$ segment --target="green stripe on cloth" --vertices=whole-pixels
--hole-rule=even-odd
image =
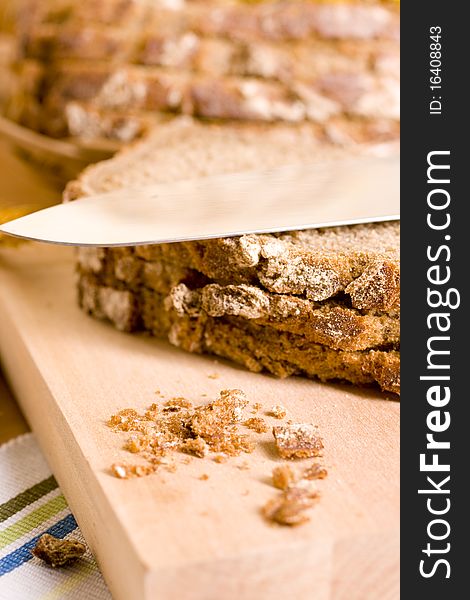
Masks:
[[[64,598],[73,591],[80,585],[100,572],[96,563],[86,562],[82,561],[79,565],[79,571],[77,572],[70,573],[68,579],[62,582],[43,596],[42,595],[40,600],[60,600]]]
[[[54,489],[58,487],[57,481],[55,479],[52,475],[46,479],[27,489],[0,506],[0,523],[6,520],[30,504],[34,502]]]
[[[66,501],[63,495],[61,494],[38,508],[4,530],[0,534],[0,549],[2,549],[36,528],[56,514],[67,507]]]

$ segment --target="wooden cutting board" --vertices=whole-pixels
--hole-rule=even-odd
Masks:
[[[98,562],[116,600],[260,600],[275,598],[354,600],[397,599],[399,592],[399,403],[375,391],[355,389],[351,386],[327,385],[298,378],[283,380],[248,372],[224,362],[185,353],[167,344],[147,337],[124,334],[83,314],[76,305],[72,253],[69,249],[28,244],[20,248],[0,249],[0,353],[6,374]],[[235,458],[223,464],[196,458],[184,465],[182,456],[176,457],[177,472],[163,471],[142,479],[120,480],[110,475],[110,464],[133,457],[121,449],[124,439],[104,425],[111,414],[124,407],[145,408],[158,399],[154,392],[158,389],[166,397],[183,396],[198,403],[217,396],[219,389],[242,388],[252,402],[260,402],[266,410],[278,402],[286,406],[292,420],[317,423],[325,442],[324,461],[330,475],[318,484],[322,495],[307,524],[293,529],[266,524],[259,510],[276,492],[269,483],[272,467],[278,464],[271,435],[253,436],[258,441],[256,453]],[[239,468],[248,460],[249,469]]]

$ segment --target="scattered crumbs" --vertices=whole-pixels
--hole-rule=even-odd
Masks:
[[[205,393],[201,394],[201,397],[207,397],[207,395],[208,394]]]
[[[158,389],[154,391],[155,395],[159,395],[159,396],[161,395],[161,391]]]
[[[271,409],[268,414],[273,417],[277,419],[283,419],[287,416],[287,411],[285,407],[281,405],[274,405]]]
[[[203,458],[211,452],[224,455],[224,461],[229,456],[237,456],[243,453],[252,453],[255,443],[246,435],[238,430],[245,419],[244,411],[249,403],[243,391],[236,389],[220,390],[219,396],[214,401],[196,406],[184,397],[174,397],[161,404],[154,403],[142,414],[131,408],[126,408],[111,416],[106,424],[117,432],[124,432],[129,434],[124,444],[124,449],[148,461],[150,466],[115,464],[112,468],[113,475],[123,479],[146,475],[156,470],[156,465],[162,463],[162,458],[176,451]]]
[[[222,454],[217,454],[219,455],[214,456],[213,461],[220,464],[227,462],[228,458],[226,455]]]
[[[217,373],[211,373],[213,374],[208,374],[207,378],[215,380],[220,378],[220,375]]]
[[[111,470],[114,475],[118,478],[123,479],[128,479],[134,477],[143,477],[155,472],[157,468],[156,465],[140,465],[118,464],[116,463],[111,466]]]
[[[301,478],[308,480],[322,479],[327,478],[328,472],[326,468],[317,463],[313,463],[313,464],[307,467],[303,472]]]
[[[311,424],[294,423],[285,425],[273,427],[273,433],[278,451],[281,458],[288,459],[317,457],[321,455],[321,450],[324,448],[322,439],[317,433],[315,427]]]
[[[77,540],[73,539],[60,539],[48,534],[43,534],[39,539],[36,545],[31,551],[34,556],[42,560],[51,567],[60,567],[72,563],[82,556],[86,550],[86,546]]]
[[[230,457],[238,456],[242,453],[251,453],[255,447],[254,442],[240,431],[241,425],[259,434],[269,431],[266,422],[262,417],[246,417],[249,403],[244,391],[236,389],[220,390],[219,397],[210,402],[196,406],[184,397],[175,397],[159,405],[155,402],[142,414],[131,408],[126,408],[111,416],[106,424],[116,432],[124,432],[129,435],[123,448],[145,460],[148,464],[136,464],[114,463],[110,469],[117,478],[124,479],[148,475],[162,468],[168,472],[176,472],[177,464],[167,457],[176,451],[184,453],[181,464],[189,464],[194,457],[206,458],[209,454],[215,463],[226,463]],[[307,512],[320,497],[313,481],[323,479],[328,475],[327,469],[316,461],[300,470],[300,466],[295,470],[288,464],[276,465],[272,471],[272,484],[281,492],[267,502],[261,511],[267,520],[281,525],[294,526],[307,522],[309,518]],[[324,446],[315,424],[294,423],[289,419],[286,424],[274,426],[272,431],[280,457],[286,459],[319,457]],[[288,412],[282,405],[275,405],[268,414],[278,419],[284,419]],[[236,465],[239,470],[250,470],[250,465],[247,460]],[[263,406],[256,402],[250,409],[252,415],[257,413]],[[199,476],[200,481],[209,480],[209,474],[204,473]],[[241,495],[248,496],[251,490],[247,489]],[[212,374],[210,378],[219,378],[218,374]],[[200,515],[207,516],[209,512],[205,511]]]
[[[312,488],[296,487],[290,487],[273,498],[268,501],[263,508],[262,511],[266,519],[274,523],[287,526],[295,526],[300,525],[309,521],[309,517],[305,512],[314,505],[319,496],[318,491]]]
[[[257,417],[253,417],[244,421],[244,425],[248,428],[260,434],[262,433],[266,433],[269,429],[266,423],[263,418]]]
[[[286,490],[294,484],[297,480],[297,476],[293,469],[288,465],[279,465],[273,469],[272,474],[272,480],[273,486],[277,488],[282,490]]]

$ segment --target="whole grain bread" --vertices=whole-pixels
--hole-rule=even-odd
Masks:
[[[399,377],[399,227],[396,222],[275,234],[249,235],[233,238],[127,248],[81,249],[78,258],[80,301],[84,310],[100,318],[106,318],[125,331],[144,329],[190,351],[209,352],[235,360],[255,370],[266,369],[281,376],[297,373],[328,379],[345,379],[354,383],[378,382],[386,391],[397,392]],[[67,186],[64,199],[69,200],[127,185],[139,185],[214,174],[299,162],[311,162],[316,155],[323,160],[343,155],[342,151],[325,147],[312,136],[310,127],[202,124],[185,118],[162,125],[145,140],[110,160],[88,168],[79,179]]]
[[[21,46],[25,60],[36,58],[45,68],[39,92],[23,102],[18,121],[55,136],[106,137],[126,142],[141,136],[159,120],[148,119],[148,112],[182,113],[204,118],[296,122],[306,120],[321,124],[325,136],[340,143],[359,140],[370,141],[398,139],[399,87],[398,6],[393,2],[355,0],[338,3],[312,0],[271,2],[154,0],[83,0],[79,4],[66,0],[32,1],[32,6],[19,20]],[[109,122],[108,113],[118,111]],[[364,121],[359,128],[354,120]]]
[[[306,120],[323,123],[334,117],[342,114],[373,119],[399,119],[399,98],[396,78],[374,74],[360,73],[331,73],[310,81],[286,83],[255,78],[231,76],[224,77],[135,65],[121,66],[105,62],[90,64],[86,62],[63,61],[56,63],[48,70],[44,85],[43,103],[48,107],[64,110],[67,102],[75,100],[92,102],[98,108],[167,111],[211,118],[273,121],[280,120],[295,122]]]
[[[131,28],[137,24],[153,23],[161,19],[166,30],[175,32],[189,28],[199,33],[235,39],[248,39],[285,40],[313,38],[335,38],[370,39],[379,37],[395,39],[399,34],[399,3],[393,0],[345,0],[339,3],[322,0],[283,0],[279,1],[219,0],[84,0],[78,2],[71,0],[27,0],[20,11],[19,23],[23,29],[31,29],[42,24],[59,24],[65,27],[79,23],[118,25]]]
[[[385,391],[400,394],[400,364],[399,352],[390,345],[358,351],[342,350],[314,341],[304,334],[297,334],[237,316],[227,316],[211,317],[206,314],[182,315],[168,309],[168,296],[143,288],[137,293],[130,290],[98,285],[93,276],[82,274],[79,279],[79,299],[82,309],[94,317],[111,321],[119,330],[131,332],[144,329],[157,337],[167,337],[172,344],[190,352],[214,354],[234,361],[255,372],[267,371],[279,377],[285,377],[296,374],[319,378],[323,381],[342,380],[361,385],[376,383]]]
[[[67,59],[98,60],[174,68],[219,75],[237,75],[270,78],[286,81],[298,79],[308,81],[321,75],[375,72],[399,78],[399,49],[395,41],[384,39],[344,39],[294,40],[275,42],[268,40],[236,40],[214,37],[204,37],[187,28],[180,27],[175,31],[168,31],[160,17],[155,25],[147,23],[144,28],[128,29],[80,23],[68,26],[47,24],[36,27],[23,36],[22,50],[25,57],[48,62]]]
[[[107,138],[125,142],[129,142],[141,137],[155,127],[175,116],[170,113],[142,110],[125,110],[105,108],[97,108],[93,103],[76,101],[71,101],[66,104],[64,111],[52,111],[39,107],[35,115],[42,115],[39,121],[37,117],[36,127],[50,135],[57,135],[57,131],[65,132],[69,135],[85,138]],[[399,124],[396,120],[386,119],[370,119],[341,114],[321,124],[317,123],[310,127],[311,134],[319,141],[340,146],[353,146],[359,144],[375,144],[396,141],[399,136]]]
[[[112,289],[118,292],[131,292],[137,301],[127,305],[127,312],[120,313],[124,321],[109,318],[120,328],[130,331],[138,322],[138,306],[140,301],[144,314],[154,302],[155,293],[166,298],[163,310],[174,313],[174,317],[235,317],[252,323],[303,336],[304,340],[340,350],[364,350],[376,348],[399,348],[400,339],[399,320],[399,311],[359,310],[352,307],[345,297],[338,297],[327,302],[318,302],[292,294],[277,294],[268,292],[260,286],[243,284],[223,286],[215,283],[207,283],[200,273],[190,268],[163,262],[152,262],[136,259],[133,264],[125,258],[103,262],[103,269],[90,268],[90,261],[84,261],[82,256],[79,261],[79,269],[82,287],[89,289]],[[149,327],[156,334],[155,327]],[[142,297],[144,290],[149,293]],[[114,268],[109,268],[109,264],[114,264]]]

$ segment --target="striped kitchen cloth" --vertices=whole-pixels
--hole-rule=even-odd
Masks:
[[[75,563],[66,567],[53,569],[35,557],[30,552],[42,534],[47,533],[59,538],[74,538],[84,543],[83,537],[71,512],[38,446],[34,434],[28,433],[17,438],[0,447],[0,600],[111,600],[111,595],[104,581],[94,558],[89,550]]]

